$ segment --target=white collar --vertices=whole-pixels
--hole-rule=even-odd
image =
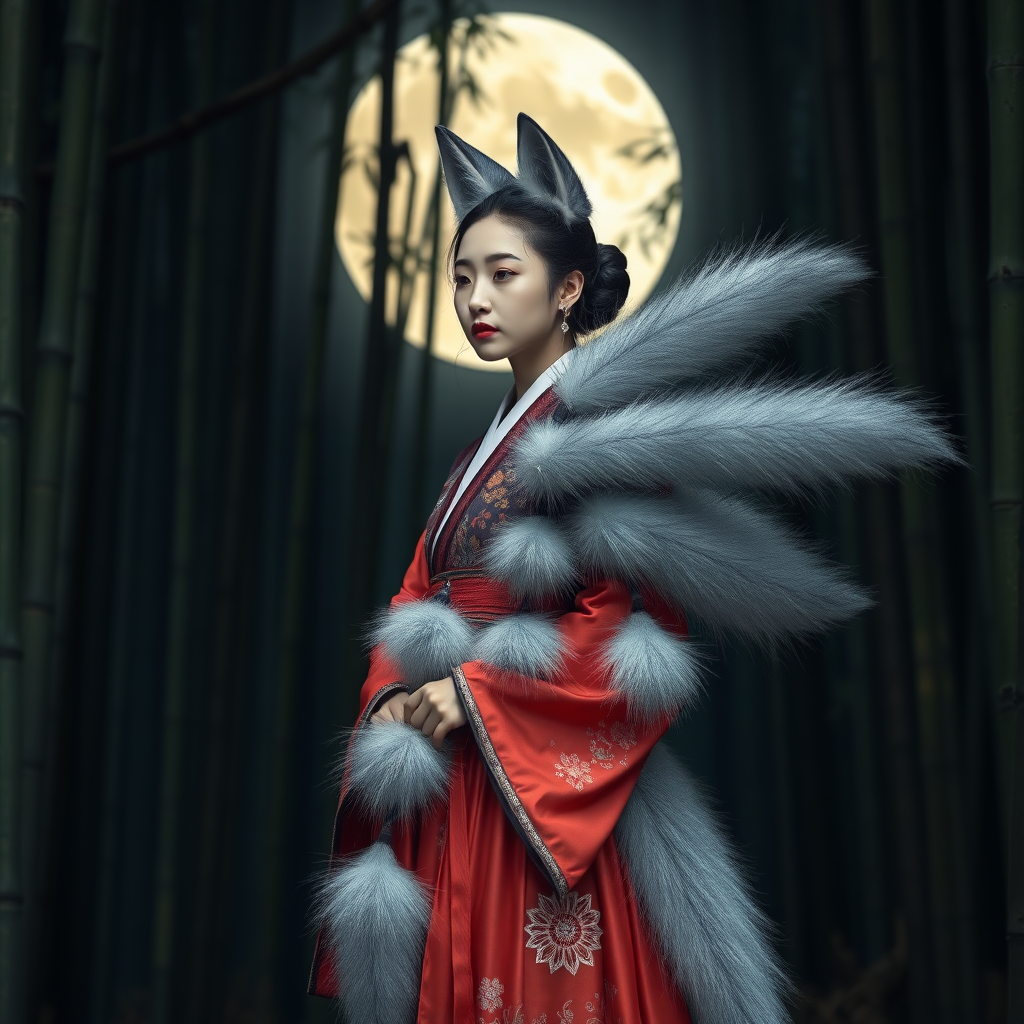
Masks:
[[[482,467],[514,426],[534,403],[564,372],[566,356],[572,353],[571,349],[544,370],[516,402],[515,397],[515,385],[510,389],[499,404],[498,409],[473,458],[462,475],[459,485],[434,533],[434,545],[452,511]],[[507,414],[501,417],[507,409]]]

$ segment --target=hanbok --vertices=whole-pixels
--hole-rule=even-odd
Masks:
[[[554,597],[545,609],[561,636],[560,661],[545,679],[497,668],[480,658],[451,668],[470,723],[445,739],[453,749],[447,800],[390,831],[398,863],[417,874],[433,895],[418,1001],[417,1024],[451,1021],[528,1024],[637,1024],[689,1024],[690,1016],[641,920],[612,832],[650,750],[671,723],[669,714],[641,723],[628,720],[626,705],[608,692],[608,674],[600,669],[602,645],[632,610],[633,596],[623,583],[601,579]],[[466,620],[483,625],[519,611],[520,601],[478,567],[495,529],[534,511],[516,490],[511,448],[528,424],[551,416],[558,404],[549,382],[557,372],[557,363],[513,408],[510,391],[487,434],[460,453],[392,606],[441,594]],[[370,673],[361,690],[359,726],[402,685],[400,672],[379,646],[372,652]],[[374,824],[347,805],[343,791],[333,854],[343,858],[375,839]],[[337,996],[337,979],[319,943],[309,991]],[[659,613],[665,625],[685,637],[685,620],[666,609]]]

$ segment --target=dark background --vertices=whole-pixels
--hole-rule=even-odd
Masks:
[[[330,242],[345,99],[393,59],[393,45],[481,7],[408,0],[354,44],[350,85],[338,87],[339,58],[205,129],[139,156],[79,170],[90,237],[66,242],[60,188],[77,173],[57,141],[77,117],[87,152],[151,133],[303,54],[344,24],[357,5],[308,0],[117,0],[98,69],[100,109],[67,92],[77,51],[61,42],[90,0],[43,0],[27,7],[21,279],[24,541],[3,568],[24,578],[22,691],[24,756],[46,766],[30,778],[21,815],[26,913],[4,895],[5,936],[19,919],[21,968],[3,967],[31,1022],[329,1020],[334,1007],[304,994],[312,942],[306,919],[311,875],[324,867],[336,792],[328,778],[362,681],[359,623],[394,592],[454,454],[485,428],[511,377],[452,367],[406,345],[357,294]],[[1019,452],[993,393],[1020,394],[1019,361],[1003,362],[988,312],[999,285],[1020,290],[1020,263],[989,285],[990,213],[1001,208],[989,153],[1002,154],[989,122],[987,5],[959,0],[753,0],[551,3],[506,6],[565,19],[609,42],[643,74],[663,105],[680,144],[684,203],[680,233],[663,285],[714,245],[781,229],[858,242],[878,275],[870,285],[779,343],[775,364],[814,374],[882,369],[888,380],[935,398],[972,466],[934,478],[860,488],[791,513],[876,591],[877,607],[829,640],[769,660],[737,644],[723,651],[706,700],[671,732],[673,746],[713,787],[800,987],[799,1022],[990,1024],[1006,1021],[1007,700],[999,692],[1015,674],[1018,492],[1004,494],[992,452]],[[42,391],[55,362],[39,340],[56,337],[55,252],[80,245],[63,391]],[[51,430],[66,439],[49,575],[33,445]],[[51,598],[43,635],[31,616]]]

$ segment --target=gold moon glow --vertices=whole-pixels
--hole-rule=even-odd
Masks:
[[[644,301],[657,282],[674,248],[681,214],[681,172],[676,141],[661,104],[635,68],[606,43],[570,24],[538,15],[505,13],[455,21],[448,49],[449,89],[457,89],[448,127],[465,141],[516,172],[516,115],[524,110],[560,145],[579,173],[594,207],[592,221],[598,241],[620,245],[626,255],[631,283],[628,309]],[[406,236],[428,258],[431,244],[423,229],[440,166],[433,128],[438,119],[437,52],[424,34],[402,47],[396,60],[393,140],[408,147],[409,161],[400,160],[389,213],[392,254],[413,268],[416,257],[402,241]],[[381,87],[379,75],[370,80],[357,95],[347,116],[346,151],[335,224],[335,239],[347,271],[364,300],[370,298],[377,199],[376,186]],[[440,256],[437,272],[432,352],[440,358],[476,369],[508,370],[507,360],[490,364],[478,359],[462,332],[452,306],[452,287],[444,258],[457,224],[447,192],[442,189]],[[386,305],[388,320],[394,325],[400,304],[405,310],[404,339],[422,348],[426,332],[428,268],[417,270],[411,288],[400,298],[396,273],[390,273]]]

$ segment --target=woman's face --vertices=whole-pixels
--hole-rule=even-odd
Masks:
[[[454,303],[462,327],[475,352],[486,361],[511,358],[562,338],[558,291],[549,298],[547,269],[541,258],[528,249],[520,232],[494,215],[490,215],[469,226],[461,241],[454,265]]]

